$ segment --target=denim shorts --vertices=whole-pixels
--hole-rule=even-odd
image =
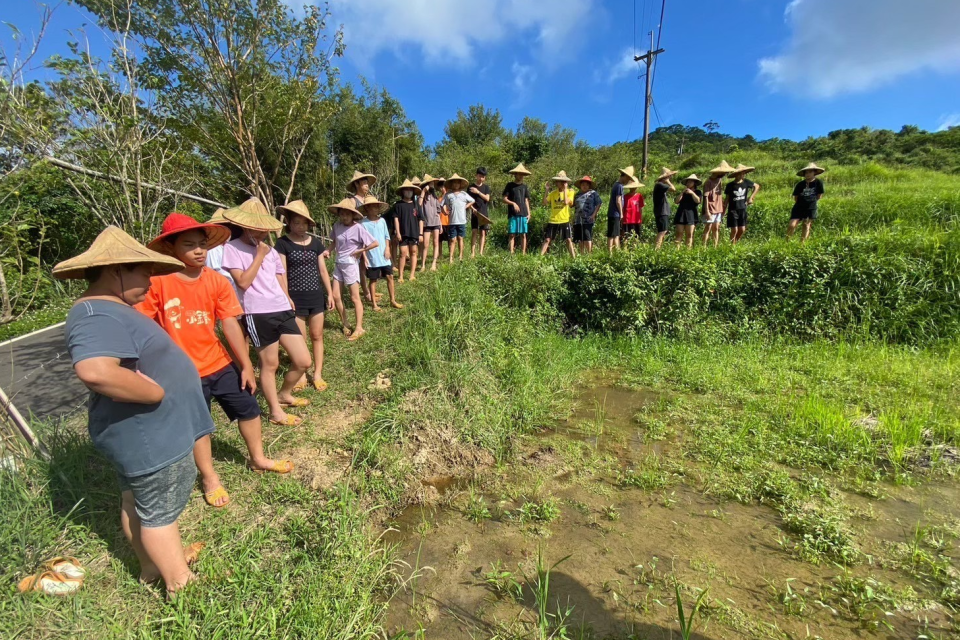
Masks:
[[[466,225],[465,224],[461,225],[449,225],[449,238],[452,239],[459,237],[464,238],[466,235]]]
[[[143,527],[150,528],[159,528],[175,523],[187,505],[197,477],[197,470],[193,453],[191,450],[186,456],[168,466],[148,474],[134,477],[128,477],[118,474],[121,492],[132,491],[135,503],[135,509]]]

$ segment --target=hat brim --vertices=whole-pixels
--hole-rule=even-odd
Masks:
[[[356,182],[357,182],[363,179],[367,179],[368,183],[371,187],[377,183],[377,177],[371,174],[363,174],[349,181],[347,184],[348,189],[351,187],[355,186]]]
[[[665,173],[658,176],[657,180],[668,179],[676,176],[680,172],[676,171],[672,171],[672,172]]]
[[[276,207],[277,212],[282,212],[287,222],[289,223],[293,216],[299,216],[307,220],[309,225],[313,226],[317,225],[311,216],[286,207],[285,205]]]
[[[743,169],[731,171],[729,175],[745,175],[752,172],[757,169],[754,167],[748,167]]]
[[[457,188],[460,189],[466,188],[469,183],[466,179],[459,178],[461,179],[446,180],[445,184],[454,189],[453,185],[459,185]]]
[[[363,215],[357,210],[339,206],[340,205],[328,205],[328,211],[334,215],[339,216],[340,212],[343,211],[353,214],[354,220],[359,221],[363,219]]]
[[[389,209],[390,207],[389,203],[377,202],[378,203],[373,203],[361,205],[359,208],[364,213],[370,213],[372,209],[376,208],[376,215],[380,215]]]
[[[817,167],[818,168],[808,168],[798,171],[797,174],[798,177],[805,177],[805,173],[808,171],[814,171],[816,176],[820,175],[826,171],[825,169]]]
[[[531,174],[533,173],[528,170],[520,170],[514,169],[507,172],[511,175],[522,175],[526,176],[533,175]]]
[[[269,215],[253,213],[237,208],[233,208],[224,212],[224,218],[229,222],[241,228],[255,231],[278,232],[283,229],[283,224],[278,220]]]
[[[563,182],[569,184],[573,181],[569,178],[566,178],[558,176],[551,177],[551,181],[556,182]]]
[[[159,253],[159,258],[153,260],[149,259],[132,260],[117,258],[94,260],[82,265],[59,270],[54,268],[52,275],[58,280],[81,279],[85,278],[88,269],[119,265],[133,265],[148,264],[152,266],[152,275],[158,276],[171,274],[181,271],[186,267],[179,259]]]
[[[171,246],[166,242],[169,237],[190,231],[197,230],[203,230],[207,238],[207,250],[221,246],[230,240],[231,236],[230,230],[220,224],[207,222],[209,223],[200,223],[194,226],[179,230],[161,234],[146,245],[148,249],[164,254],[171,255],[167,249]]]

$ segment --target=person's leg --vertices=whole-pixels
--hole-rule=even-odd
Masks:
[[[284,334],[280,336],[279,343],[288,354],[290,362],[289,367],[283,378],[283,382],[278,394],[278,402],[291,403],[295,400],[293,390],[298,379],[310,367],[310,354],[303,336],[299,334]],[[355,287],[354,303],[362,305],[358,283],[351,288]],[[276,359],[279,359],[279,351]]]
[[[184,555],[178,522],[172,524],[155,528],[140,526],[140,537],[144,550],[157,569],[165,584],[166,589],[169,593],[173,593],[181,589],[196,578],[188,566]]]
[[[418,262],[418,246],[415,244],[409,247],[412,254],[411,263],[410,281],[414,281],[416,278],[416,273]]]
[[[658,232],[655,243],[655,249],[659,250],[663,243],[665,237],[668,231],[662,231]]]
[[[132,546],[140,564],[141,573],[140,580],[146,583],[152,582],[160,577],[160,571],[142,545],[140,519],[136,512],[134,496],[132,490],[124,490],[121,495],[121,527],[125,536]]]
[[[797,227],[800,221],[800,220],[795,218],[791,218],[788,225],[787,234],[787,240],[791,239],[794,234]]]
[[[420,271],[426,271],[426,265],[430,248],[430,244],[432,233],[431,231],[425,231],[421,245],[421,249],[422,253],[421,258],[421,264]]]
[[[811,233],[813,220],[808,218],[804,222],[804,226],[801,239],[801,242],[804,243],[807,241]]]
[[[261,417],[257,417],[238,420],[238,429],[247,447],[251,466],[255,469],[270,469],[274,466],[274,461],[265,456],[263,449]]]
[[[431,269],[432,271],[436,271],[439,258],[441,253],[440,238],[440,230],[434,230],[432,233],[434,246],[433,257]]]
[[[675,245],[679,248],[682,244],[684,229],[684,225],[675,225],[674,230],[675,228],[674,237]]]
[[[378,304],[376,300],[375,293],[374,298],[372,305],[372,309],[377,312],[383,311],[382,309]],[[370,280],[369,285],[372,292],[375,292],[377,280]]]
[[[365,277],[364,269],[360,268],[360,283],[361,289],[365,296],[369,299],[369,295],[368,284]]]
[[[458,235],[457,241],[458,243],[459,256],[458,257],[459,261],[462,262],[464,258],[465,240],[464,235]]]
[[[317,313],[312,315],[308,318],[309,326],[309,330],[312,346],[314,365],[314,372],[313,379],[315,383],[323,380],[324,346],[323,332],[325,317],[325,313]]]
[[[543,243],[541,247],[540,255],[542,256],[546,254],[549,249],[551,242],[551,236],[547,235],[545,238]]]
[[[299,316],[297,316],[296,319],[297,324],[301,332],[305,339],[307,338],[307,326],[306,319]],[[306,372],[297,383],[297,390],[301,390],[306,388],[307,384],[307,377]]]
[[[478,241],[478,237],[479,229],[477,228],[471,227],[470,235],[471,255],[471,259],[476,258],[476,253]]]
[[[694,241],[695,225],[686,225],[686,243],[688,248],[693,248]]]
[[[358,338],[365,333],[362,325],[364,312],[360,299],[359,285],[355,284],[350,285],[350,294],[355,306],[356,327],[350,339],[354,339]]]
[[[222,482],[214,468],[212,457],[212,451],[211,436],[208,434],[196,440],[194,446],[194,456],[197,469],[201,477],[201,483],[203,488],[203,492],[207,494],[222,486]],[[224,506],[230,499],[225,495],[220,497],[214,502],[213,506],[218,507]]]
[[[487,239],[487,229],[480,229],[480,249],[479,253],[482,257],[484,254],[486,241]]]
[[[391,238],[390,242],[391,246],[391,255],[393,264],[395,267],[398,266],[400,257],[399,246],[399,238]]]
[[[566,240],[566,242],[571,258],[576,258],[576,251],[573,244],[572,239],[568,237]]]
[[[513,254],[515,253],[515,234],[508,234],[508,248],[510,253]]]
[[[339,279],[334,279],[332,283],[332,293],[334,301],[334,305],[341,320],[342,326],[345,331],[350,331],[346,321],[346,312],[344,303],[342,297],[342,285]]]
[[[261,347],[257,350],[260,363],[260,389],[267,403],[271,420],[282,421],[286,419],[286,413],[280,405],[277,388],[276,373],[279,366],[279,342]]]
[[[404,273],[405,269],[409,256],[409,249],[406,245],[400,246],[399,278],[399,282],[402,283],[404,282]]]
[[[526,255],[527,251],[528,239],[527,233],[525,232],[521,235],[522,249],[522,255]]]
[[[403,308],[401,304],[396,300],[395,290],[394,279],[392,275],[386,276],[388,292],[389,293],[390,303],[393,308]]]

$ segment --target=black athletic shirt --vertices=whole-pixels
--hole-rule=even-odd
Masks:
[[[795,187],[793,194],[797,199],[793,207],[793,213],[808,212],[812,213],[817,211],[819,196],[824,193],[824,186],[820,179],[814,179],[812,183],[807,183],[806,180],[801,180]]]
[[[656,182],[653,188],[653,212],[656,217],[669,217],[671,214],[671,207],[668,195],[669,191],[669,187],[664,182]]]
[[[747,202],[754,187],[754,183],[745,178],[742,182],[730,182],[726,185],[725,194],[728,199],[728,210],[737,210],[742,211],[747,209]]]
[[[398,201],[394,206],[394,213],[399,221],[401,238],[419,238],[420,232],[420,218],[418,214],[417,205],[411,202]]]
[[[519,214],[512,205],[507,205],[508,213],[511,216],[520,216],[524,217],[528,215],[526,202],[529,197],[529,190],[526,184],[511,182],[506,185],[502,195],[507,198],[512,202],[518,205],[520,209]]]

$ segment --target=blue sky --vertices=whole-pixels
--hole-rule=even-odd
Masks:
[[[661,43],[667,52],[659,59],[653,95],[657,110],[651,126],[674,124],[700,125],[713,119],[727,134],[801,139],[838,129],[864,126],[895,129],[910,123],[929,130],[960,124],[960,2],[943,0],[731,0],[724,2],[667,0]],[[344,81],[355,81],[362,74],[397,97],[431,144],[442,137],[445,122],[475,102],[499,110],[510,128],[527,115],[575,129],[581,138],[595,145],[637,138],[642,131],[641,67],[631,61],[635,46],[642,54],[649,42],[648,31],[657,27],[661,3],[655,0],[331,0],[335,23],[344,25],[348,52],[338,63]],[[97,41],[96,28],[82,10],[63,3],[57,8],[41,54],[65,52],[66,32],[87,23],[92,40]],[[10,0],[3,19],[17,25],[27,36],[38,27],[38,9],[30,0]],[[0,39],[9,47],[11,38],[5,33]]]

